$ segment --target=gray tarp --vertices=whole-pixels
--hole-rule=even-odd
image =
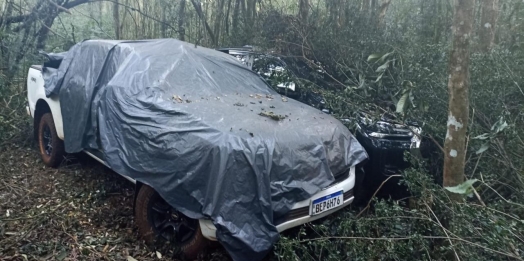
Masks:
[[[279,237],[273,220],[287,213],[295,202],[304,200],[332,183],[335,175],[366,159],[367,154],[345,126],[332,117],[299,102],[281,97],[258,76],[227,54],[172,39],[128,41],[90,40],[77,44],[69,50],[58,69],[45,76],[46,95],[59,94],[63,119],[66,151],[72,153],[88,148],[101,150],[109,166],[115,171],[151,186],[170,204],[191,218],[210,218],[217,227],[217,237],[235,260],[253,260],[262,259]],[[261,111],[286,117],[282,119],[261,116]]]

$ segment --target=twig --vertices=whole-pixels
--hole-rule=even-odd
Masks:
[[[35,216],[22,217],[10,219],[0,219],[0,221],[14,221],[28,219],[32,219],[48,214],[52,214],[62,206],[70,202],[74,199],[72,196],[71,198],[63,202],[57,206],[53,209],[52,208],[49,212],[45,212],[34,215]]]
[[[473,186],[472,188],[474,193],[476,197],[483,206],[486,207],[486,205],[481,198],[477,191]]]
[[[44,24],[45,23],[39,22],[42,24],[40,25],[44,27],[54,34],[66,40],[68,40],[68,38],[56,32],[49,27]]]
[[[366,237],[327,237],[310,239],[285,243],[281,243],[279,244],[287,245],[317,241],[325,241],[334,239],[343,240],[359,240],[382,241],[392,241],[411,240],[415,239],[416,240],[421,238],[424,239],[448,239],[448,237],[438,236],[420,236],[416,237],[410,236],[408,237],[382,237],[378,238]],[[489,248],[462,238],[456,237],[449,237],[450,240],[455,240],[481,248],[485,250],[512,258],[516,260],[524,261],[524,259],[513,254],[503,252],[493,249]]]
[[[46,0],[50,3],[58,9],[59,9],[69,14],[73,14],[69,11],[70,10],[64,7],[59,5],[51,0]]]
[[[443,231],[446,235],[447,238],[454,253],[455,254],[456,260],[460,260],[460,258],[453,245],[453,243],[450,238],[448,232],[447,234],[447,230],[442,224],[431,208],[426,204],[428,203],[424,203],[427,208],[431,213],[437,222],[440,227],[441,227]]]
[[[501,195],[494,189],[485,182],[481,182],[493,191],[502,199],[507,203],[510,204],[515,205],[521,207],[523,207],[524,209],[524,205],[514,202],[512,202],[508,200]]]
[[[394,177],[401,177],[401,175],[397,174],[389,176],[386,180],[385,179],[374,193],[372,197],[368,202],[367,206],[358,214],[357,214],[356,218],[358,218],[363,212],[369,208],[373,198],[375,197],[378,192],[386,182],[390,179]]]
[[[178,33],[178,29],[175,28],[170,24],[155,18],[151,16],[146,14],[140,10],[134,7],[112,0],[93,0],[90,2],[110,2],[125,7],[125,8],[136,12],[142,15],[159,23],[165,24],[175,32]]]
[[[445,151],[443,147],[435,140],[431,134],[428,134],[429,138],[436,144],[443,154],[445,154]]]

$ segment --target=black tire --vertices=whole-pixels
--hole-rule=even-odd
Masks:
[[[62,161],[65,154],[64,144],[62,140],[58,137],[52,115],[51,113],[45,113],[41,118],[39,123],[38,130],[38,143],[41,156],[42,160],[46,166],[55,168],[59,166]]]
[[[194,259],[207,248],[210,242],[202,234],[198,220],[189,218],[168,205],[154,189],[147,185],[142,185],[136,198],[135,211],[135,220],[139,230],[139,233],[148,244],[154,244],[160,240],[173,242],[180,249],[182,253],[187,259],[192,260]],[[170,217],[176,214],[177,218],[185,221],[171,221],[171,219],[167,222],[186,222],[187,227],[186,232],[191,233],[185,235],[186,239],[179,240],[177,233],[172,239],[166,238],[155,225],[158,220],[158,211],[153,210],[153,206],[162,206],[162,204],[169,206],[169,214],[165,214]],[[189,225],[194,229],[190,232]]]

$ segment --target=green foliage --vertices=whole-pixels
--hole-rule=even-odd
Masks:
[[[447,86],[450,24],[453,11],[449,1],[392,1],[383,25],[378,24],[374,10],[363,11],[362,1],[310,1],[309,21],[300,21],[296,15],[297,4],[289,1],[256,1],[254,15],[249,13],[247,6],[239,5],[236,20],[234,14],[236,0],[228,2],[221,9],[218,1],[201,1],[207,21],[219,36],[218,45],[225,46],[255,45],[284,59],[297,73],[293,76],[274,71],[269,80],[275,82],[296,82],[303,91],[322,95],[328,108],[339,118],[350,119],[359,111],[365,111],[377,118],[387,112],[396,116],[399,121],[416,120],[423,128],[423,140],[429,140],[424,161],[411,159],[414,167],[403,172],[404,184],[408,186],[413,196],[408,203],[374,198],[371,209],[360,215],[358,209],[347,210],[285,235],[276,247],[274,259],[282,260],[446,260],[450,251],[456,252],[462,260],[494,260],[523,258],[524,244],[524,160],[524,95],[521,77],[524,73],[524,55],[521,39],[524,34],[521,1],[515,0],[501,1],[501,14],[497,28],[498,47],[488,53],[480,53],[473,47],[470,68],[470,105],[472,109],[466,164],[467,182],[452,188],[442,188],[442,154],[435,143],[442,144],[446,131],[448,100]],[[27,30],[0,25],[0,145],[28,139],[32,124],[25,114],[26,98],[24,83],[28,66],[43,62],[36,54],[35,37],[40,27],[36,23]],[[63,13],[53,22],[45,50],[55,52],[64,51],[83,39],[103,38],[110,39],[116,37],[111,3],[97,2],[76,7],[71,14]],[[178,37],[178,9],[180,1],[120,1],[129,6],[120,8],[122,38],[131,39]],[[204,22],[188,4],[183,23],[186,41],[201,45],[214,47],[206,31]],[[449,201],[446,190],[465,195],[466,202],[458,204]],[[474,182],[485,207],[470,193]],[[23,6],[22,10],[30,10],[29,6]],[[28,0],[24,5],[35,4]]]
[[[457,204],[450,201],[442,188],[434,183],[428,174],[415,168],[405,171],[405,182],[413,193],[414,198],[410,200],[409,205],[387,200],[376,200],[374,206],[374,211],[359,217],[354,210],[343,211],[332,218],[327,219],[302,227],[295,237],[284,237],[276,247],[275,260],[339,260],[346,258],[353,260],[446,260],[450,239],[454,249],[462,260],[498,260],[508,257],[518,258],[521,254],[523,247],[516,235],[522,236],[521,232],[524,227],[524,223],[514,214],[508,215],[495,209],[485,208],[475,204]],[[453,228],[453,232],[443,228],[444,217],[451,213],[455,217],[449,225]],[[508,205],[500,202],[496,206]]]
[[[472,180],[467,180],[461,184],[451,187],[446,187],[444,188],[450,192],[463,195],[470,195],[473,190],[473,184],[479,180],[476,179],[470,179]]]

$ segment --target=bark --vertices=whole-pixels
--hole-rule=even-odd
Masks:
[[[36,48],[38,50],[42,50],[45,48],[45,44],[47,40],[50,29],[52,26],[56,15],[52,15],[44,19],[41,29],[39,31],[37,39]]]
[[[480,47],[481,51],[486,52],[490,50],[493,46],[495,42],[495,38],[496,26],[498,18],[499,10],[499,0],[482,0],[482,10],[480,31],[479,33]]]
[[[521,2],[518,2],[514,8],[513,9],[508,19],[508,23],[510,24],[510,30],[511,36],[509,42],[509,46],[514,47],[516,42],[517,42],[518,35],[516,32],[519,26],[519,24],[517,20],[518,19],[518,15],[520,12]],[[513,19],[514,14],[516,14],[515,17],[515,19]]]
[[[7,2],[4,2],[2,6],[2,9],[0,19],[0,30],[2,29],[4,24],[6,24],[4,20],[6,20],[7,17],[11,15],[13,9],[13,5],[11,1]]]
[[[449,108],[446,139],[444,145],[444,162],[443,185],[446,187],[455,186],[464,182],[464,170],[466,151],[465,144],[469,118],[469,101],[468,97],[469,79],[470,41],[472,34],[475,0],[455,0],[455,11],[452,30],[453,45],[449,62],[449,79],[448,83],[449,99]],[[461,195],[450,193],[450,197],[454,200],[461,200]]]
[[[12,80],[25,55],[35,46],[37,50],[44,48],[52,25],[59,13],[64,12],[69,12],[68,9],[72,8],[85,3],[90,2],[90,0],[77,0],[69,1],[65,3],[61,2],[55,3],[57,2],[46,0],[38,0],[28,13],[21,14],[14,16],[4,17],[2,26],[6,27],[16,23],[18,25],[12,30],[18,32],[24,32],[21,41],[17,43],[17,49],[13,53],[15,54],[12,61],[9,56],[7,59],[7,64],[11,64],[8,69],[6,79],[8,83]],[[4,55],[1,59],[6,59]]]
[[[309,0],[300,0],[299,3],[299,18],[302,22],[303,24],[307,24],[308,15],[309,11]]]
[[[442,12],[442,3],[437,1],[435,1],[436,8],[436,14],[437,14],[435,18],[436,20],[434,23],[434,43],[439,43],[440,41],[442,30],[442,19],[444,16],[444,14]]]
[[[377,5],[377,1],[379,0],[371,0],[371,2],[370,6],[371,10],[375,10]]]
[[[228,5],[225,17],[224,25],[225,23],[225,35],[228,36],[229,36],[229,17],[231,6],[231,0],[228,0]]]
[[[217,14],[215,18],[214,30],[215,40],[214,45],[218,46],[218,42],[220,37],[220,29],[222,21],[223,12],[225,1],[226,0],[219,0],[217,3]]]
[[[120,27],[119,8],[119,0],[114,0],[113,5],[113,15],[114,23],[115,37],[116,39],[120,39],[121,38]]]
[[[245,16],[245,21],[244,32],[245,40],[249,41],[253,39],[254,33],[254,29],[256,14],[256,0],[246,0],[245,11],[246,9]]]
[[[391,2],[391,0],[383,0],[379,8],[377,23],[377,27],[381,27],[384,23],[385,16]]]
[[[25,22],[33,17],[36,17],[36,13],[41,13],[43,9],[47,9],[48,4],[49,5],[55,6],[59,13],[66,11],[72,8],[85,3],[91,2],[91,0],[75,0],[61,5],[57,5],[50,1],[44,0],[40,0],[35,6],[29,13],[15,16],[6,17],[4,21],[5,24],[9,24],[16,23]],[[45,5],[43,4],[47,4],[47,6],[41,7]]]
[[[199,1],[199,3],[198,3],[194,1],[196,0],[191,0],[192,4],[196,11],[200,19],[204,24],[205,28],[208,33],[212,43],[214,43],[216,42],[216,38],[213,32],[213,31],[206,20]]]
[[[239,35],[238,26],[238,21],[240,17],[240,2],[243,0],[235,0],[235,6],[233,9],[232,27],[232,31],[230,36],[234,36],[230,38],[233,39],[232,43],[237,44],[238,42],[238,38],[237,36]]]
[[[368,12],[370,7],[370,0],[362,0],[361,5],[361,11],[366,12]]]
[[[161,33],[161,37],[163,38],[167,38],[167,34],[166,17],[166,8],[162,8],[162,6],[160,11],[162,16]],[[162,3],[160,4],[165,4],[163,3]]]
[[[233,14],[232,23],[232,27],[233,33],[235,36],[238,32],[238,24],[240,8],[240,2],[243,0],[236,0],[235,3]]]
[[[179,38],[180,40],[185,41],[185,25],[184,27],[185,19],[185,10],[186,0],[181,0],[180,3],[178,13],[178,30]]]

